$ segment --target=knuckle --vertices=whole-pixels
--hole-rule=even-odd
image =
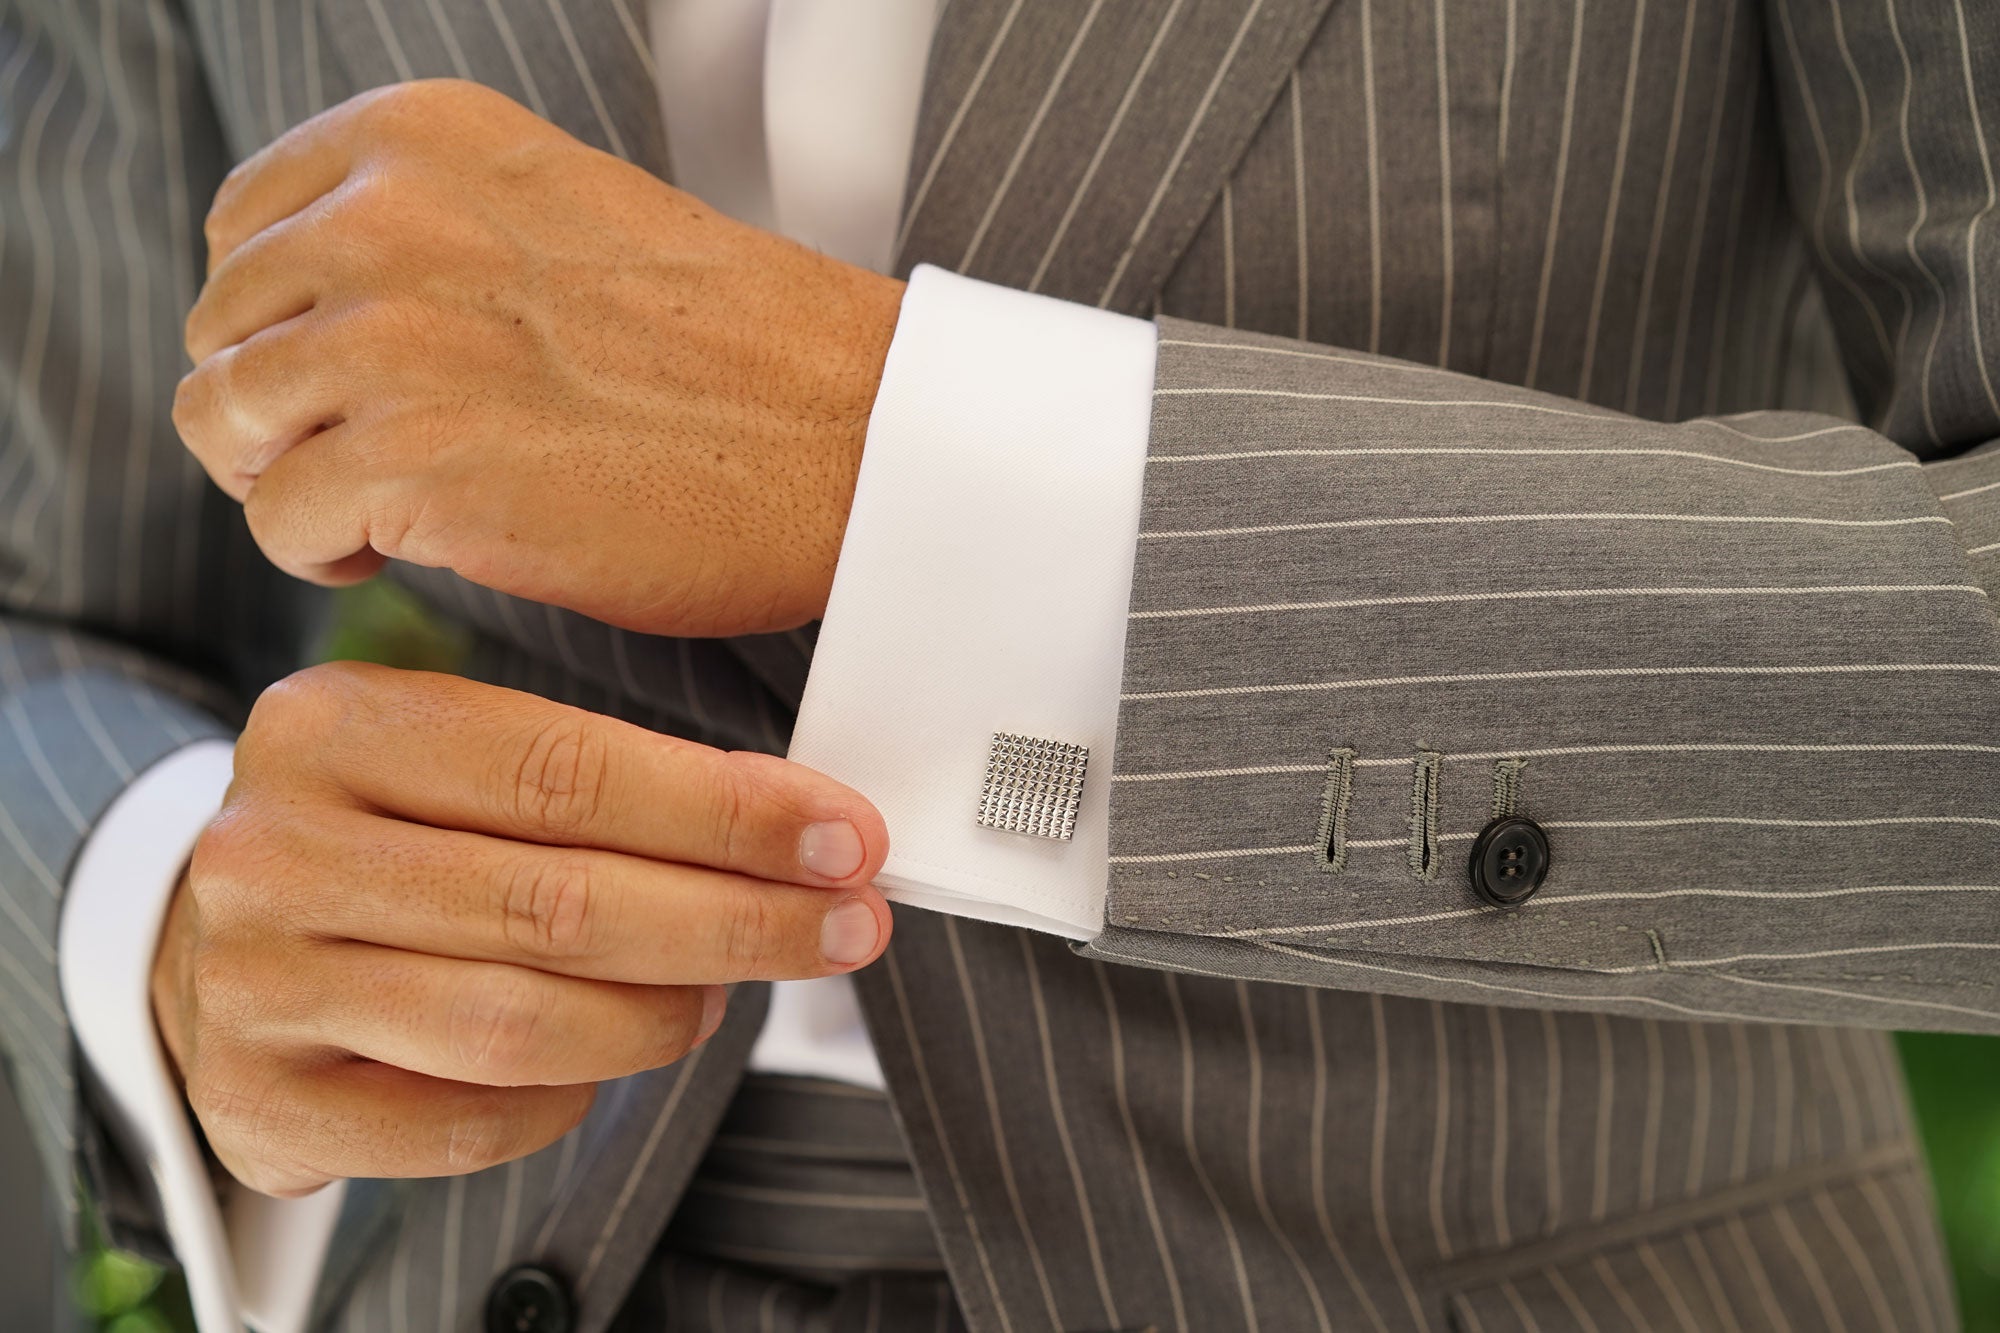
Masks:
[[[237,790],[204,835],[189,869],[189,885],[206,922],[222,930],[256,930],[267,949],[311,935],[341,892],[341,878],[329,870],[365,851],[350,839],[301,809],[290,796],[272,796]]]
[[[521,1154],[522,1130],[516,1118],[507,1114],[504,1099],[496,1095],[471,1094],[450,1116],[444,1126],[440,1151],[445,1175],[466,1174],[505,1162]]]
[[[295,672],[272,683],[263,690],[253,704],[239,743],[239,755],[245,743],[260,744],[274,733],[282,733],[290,720],[311,712],[311,701],[319,686],[318,668],[314,667]]]
[[[217,223],[220,216],[258,172],[261,160],[254,155],[235,162],[225,174],[218,187],[205,221],[205,226],[211,226]]]
[[[357,119],[374,122],[376,126],[384,126],[393,121],[408,109],[418,95],[419,82],[405,81],[377,87],[358,94],[350,105]]]
[[[483,1169],[504,1159],[498,1145],[500,1133],[490,1122],[473,1115],[454,1116],[445,1128],[441,1151],[442,1174],[449,1176],[469,1174]]]
[[[503,907],[507,943],[530,954],[551,958],[575,958],[591,951],[592,914],[596,898],[595,875],[584,858],[557,855],[537,857],[520,866],[508,880]]]
[[[246,821],[239,809],[226,808],[202,830],[193,847],[189,862],[189,880],[198,893],[210,886],[227,884],[235,875],[242,860],[249,849]]]
[[[188,891],[203,920],[211,925],[227,917],[238,887],[244,878],[243,869],[249,850],[240,815],[226,814],[217,818],[197,839],[188,864]]]
[[[362,663],[329,662],[302,669],[277,681],[265,689],[254,704],[243,736],[287,747],[298,745],[300,729],[336,723],[347,717],[367,690],[377,687],[382,677]]]
[[[360,109],[363,115],[382,129],[393,131],[417,128],[433,122],[439,111],[464,98],[465,81],[448,78],[411,79],[386,86],[365,94],[367,101]]]
[[[748,978],[770,958],[774,950],[775,914],[764,895],[752,892],[732,895],[728,905],[722,909],[718,936],[719,962],[732,978]]]
[[[412,81],[403,85],[404,96],[415,104],[427,108],[447,106],[475,105],[492,95],[490,90],[475,81],[447,76],[441,76]]]
[[[171,410],[171,420],[183,440],[192,446],[206,423],[210,409],[215,401],[214,369],[209,360],[204,360],[181,378],[175,388]]]
[[[198,297],[195,303],[190,309],[182,325],[182,346],[192,358],[199,360],[194,351],[199,335],[209,319],[209,309],[206,301]],[[176,396],[176,406],[178,406],[180,395],[177,389]]]
[[[244,167],[240,164],[226,175],[212,205],[203,220],[202,232],[207,252],[212,255],[225,246],[229,233],[224,220],[229,203],[241,189],[245,177],[241,174]]]
[[[282,764],[297,752],[297,747],[317,731],[324,705],[320,697],[321,683],[303,671],[269,685],[253,704],[237,744],[235,763],[239,777],[265,776],[273,765]]]
[[[400,680],[402,673],[364,663],[328,662],[296,672],[268,686],[256,700],[237,743],[234,766],[238,782],[248,790],[296,788],[337,770],[339,757],[367,747],[370,735],[381,727],[395,725],[404,700]]]
[[[426,78],[408,80],[395,85],[386,98],[389,105],[402,109],[421,108],[432,105],[444,95],[452,81],[445,78]]]
[[[341,661],[322,663],[295,672],[283,679],[308,698],[344,695],[360,684],[367,674],[357,663]]]
[[[523,1090],[470,1089],[456,1102],[439,1128],[435,1149],[442,1174],[455,1175],[490,1168],[537,1150],[574,1131],[584,1120],[595,1101],[596,1085],[536,1088],[523,1094]]]
[[[237,792],[198,837],[188,863],[187,886],[208,935],[244,924],[285,927],[300,895],[296,890],[313,885],[311,825],[290,817],[285,809]]]
[[[715,768],[710,804],[711,824],[709,845],[719,850],[722,866],[743,865],[742,855],[752,797],[745,767],[733,752],[720,755]]]
[[[608,775],[609,753],[605,737],[583,717],[562,713],[539,724],[520,755],[512,785],[515,814],[522,822],[562,837],[574,836],[589,826],[600,808]]]
[[[520,1080],[546,1043],[551,1010],[544,991],[509,981],[496,981],[490,984],[465,987],[456,995],[448,1011],[446,1037],[449,1054],[457,1063],[492,1084],[504,1086]]]

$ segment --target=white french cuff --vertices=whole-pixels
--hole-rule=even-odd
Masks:
[[[860,790],[884,813],[893,847],[877,884],[897,902],[1084,939],[1101,931],[1108,874],[1109,783],[1157,353],[1152,323],[980,282],[924,265],[911,275],[870,422],[854,503],[789,755]],[[988,763],[1017,788],[996,805]],[[1086,751],[1080,793],[1072,792],[1077,746]],[[1020,776],[1021,754],[1055,766]]]
[[[183,747],[151,767],[121,792],[88,835],[67,885],[59,931],[58,964],[63,1000],[78,1047],[105,1094],[114,1134],[153,1184],[201,1333],[239,1333],[245,1323],[262,1333],[296,1333],[306,1327],[310,1301],[344,1196],[344,1181],[299,1200],[271,1200],[230,1181],[218,1199],[153,1021],[149,979],[168,907],[194,844],[221,804],[232,774],[233,745],[208,739]]]

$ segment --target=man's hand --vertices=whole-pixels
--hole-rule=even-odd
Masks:
[[[403,1177],[466,1173],[534,1151],[574,1128],[591,1104],[595,1083],[674,1062],[709,1036],[723,1017],[723,982],[814,977],[849,971],[877,957],[892,927],[887,905],[869,883],[888,851],[885,825],[863,797],[815,772],[770,756],[714,750],[515,692],[427,674],[339,663],[295,675],[262,696],[236,749],[234,782],[223,810],[201,838],[171,910],[152,981],[155,1018],[211,1145],[234,1176],[267,1194],[300,1194],[339,1176]]]
[[[491,89],[446,79],[366,92],[296,128],[232,171],[207,217],[210,277],[185,329],[195,369],[180,385],[173,417],[185,441],[220,486],[243,503],[262,549],[286,572],[327,585],[366,579],[389,557],[453,570],[480,584],[653,634],[718,635],[789,628],[822,614],[849,510],[866,427],[901,300],[902,284],[730,220],[638,168],[590,148]]]

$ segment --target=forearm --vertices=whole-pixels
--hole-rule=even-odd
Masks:
[[[1920,26],[1844,0],[1786,0],[1766,20],[1793,206],[1814,254],[1851,383],[1876,431],[1845,421],[1768,413],[1666,426],[1423,367],[1187,325],[1166,331],[1121,716],[1107,955],[1225,973],[1448,999],[1651,1014],[1984,1030],[2000,1028],[2000,785],[2000,641],[1989,596],[2000,578],[2000,400],[1994,393],[1991,206],[1992,32],[1983,13]],[[1544,827],[1553,865],[1539,895],[1510,914],[1470,895],[1465,847],[1505,804]]]
[[[1667,426],[1420,366],[1194,326],[1165,323],[1120,719],[1107,921],[1119,928],[1095,947],[1194,969],[1462,1000],[1950,1028],[2000,1027],[1991,979],[2000,941],[2000,819],[1991,772],[2000,755],[2000,640],[1980,572],[1995,510],[1956,492],[1985,484],[1994,456],[1926,467],[1886,439],[1855,424],[1776,413]],[[1537,897],[1509,913],[1472,895],[1465,853],[1503,801],[1546,829],[1553,868]]]
[[[1668,425],[1401,361],[1163,321],[1156,374],[1115,374],[1117,329],[1064,331],[1065,307],[929,271],[918,273],[878,401],[854,516],[792,753],[877,795],[897,832],[885,883],[906,902],[1069,934],[1097,956],[1200,972],[1475,1001],[1606,1010],[1972,1028],[2000,1022],[1978,998],[1993,953],[2000,809],[1989,808],[2000,638],[1975,564],[1992,517],[1981,473],[2000,457],[1923,467],[1899,446],[1854,423],[1785,413]],[[996,730],[1090,748],[1072,840],[1061,843],[978,826],[982,760]],[[1503,911],[1476,894],[1467,856],[1480,832],[1506,814],[1536,820],[1551,849],[1549,876],[1525,906]],[[1075,537],[1119,525],[1075,516],[1117,490],[1137,500],[1136,567],[1107,559]],[[1116,474],[1116,405],[1156,383],[1143,468]],[[1100,469],[1087,480],[1051,481],[1079,453]],[[1130,589],[1087,614],[1101,577]],[[1122,682],[1091,665],[1122,650]],[[1058,369],[1031,361],[1049,346],[1065,346]],[[1004,475],[952,491],[991,463]],[[1073,368],[1091,387],[1066,399]]]

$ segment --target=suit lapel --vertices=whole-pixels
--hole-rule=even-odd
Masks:
[[[319,13],[328,38],[356,89],[419,78],[452,77],[471,79],[506,93],[580,139],[664,176],[668,172],[665,142],[646,27],[644,0],[552,0],[529,4],[518,0],[319,0]]]
[[[899,272],[926,261],[995,282],[1128,312],[1145,312],[1278,92],[1331,0],[955,0],[942,17],[926,84],[899,255]]]

